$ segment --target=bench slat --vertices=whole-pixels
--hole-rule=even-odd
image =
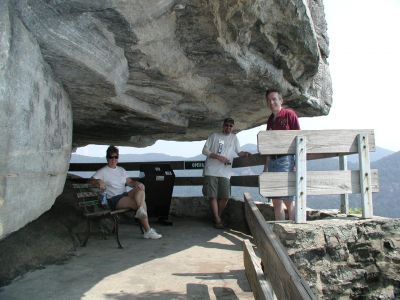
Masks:
[[[82,201],[78,202],[78,207],[83,207],[98,206],[99,201],[97,200],[92,200],[88,201]]]
[[[78,199],[92,197],[98,197],[98,193],[89,191],[85,191],[87,192],[80,192],[76,193],[76,195]]]
[[[87,217],[96,217],[109,215],[111,214],[111,210],[106,209],[108,210],[95,211],[95,212],[85,213],[83,214]]]

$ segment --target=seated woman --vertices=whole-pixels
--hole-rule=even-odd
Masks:
[[[135,218],[138,218],[145,231],[143,237],[147,239],[158,239],[162,237],[162,235],[156,232],[149,224],[145,199],[145,187],[143,183],[135,181],[128,177],[125,169],[121,167],[117,166],[119,155],[119,149],[114,146],[109,146],[106,152],[107,165],[100,169],[92,176],[91,181],[92,184],[98,187],[107,194],[108,205],[112,210],[130,208],[137,211],[136,212]],[[126,190],[126,186],[133,188],[128,193]]]

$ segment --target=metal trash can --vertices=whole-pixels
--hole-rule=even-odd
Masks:
[[[149,164],[140,164],[140,180],[145,186],[148,217],[158,217],[160,221],[171,226],[169,219],[168,220],[173,190],[175,177],[174,172],[169,164],[158,164],[153,163]]]

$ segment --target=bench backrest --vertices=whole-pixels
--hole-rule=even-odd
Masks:
[[[100,189],[92,185],[88,181],[86,182],[72,183],[72,187],[75,193],[76,203],[77,207],[85,213],[92,213],[100,209],[103,209],[100,203]]]

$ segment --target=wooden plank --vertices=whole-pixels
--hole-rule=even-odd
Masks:
[[[122,213],[123,213],[133,210],[129,208],[123,208],[125,209],[120,209],[112,211],[110,211],[111,216],[112,215]]]
[[[349,170],[345,171],[339,170],[334,171],[307,171],[307,195],[334,195],[348,193],[360,193],[360,171],[355,171]],[[264,172],[259,177],[260,194],[265,197],[291,196],[296,195],[296,177],[294,172]],[[374,169],[371,172],[371,180],[372,192],[379,192],[378,170]]]
[[[371,175],[369,154],[368,143],[368,135],[360,134],[358,138],[359,158],[360,176],[361,202],[362,206],[362,214],[363,218],[373,218],[372,190],[371,183]]]
[[[340,208],[340,212],[343,214],[349,214],[349,197],[347,193],[340,195],[341,203]],[[339,158],[339,169],[342,170],[348,170],[347,165],[347,156],[345,155],[340,155]]]
[[[183,170],[184,168],[184,161],[158,161],[156,162],[122,162],[117,164],[122,167],[128,171],[136,171],[140,170],[140,166],[143,165],[150,165],[169,164],[173,170]],[[94,172],[103,167],[107,164],[105,163],[70,163],[69,170],[70,171],[92,171]]]
[[[94,173],[94,172],[103,167],[107,164],[105,163],[70,163],[69,167],[69,171],[91,171]]]
[[[199,185],[203,185],[204,178],[202,177],[175,177],[174,186],[191,186],[191,185],[195,186]]]
[[[264,267],[264,271],[271,283],[275,294],[278,299],[292,300],[305,299],[317,299],[287,254],[279,239],[272,230],[269,224],[266,223],[261,213],[252,200],[250,194],[244,193],[245,207],[245,212],[246,220],[260,252]]]
[[[265,163],[265,156],[263,156],[257,153],[258,154],[252,154],[251,156],[247,157],[237,157],[233,159],[232,168],[236,168],[253,166],[264,165]]]
[[[91,206],[98,206],[96,205],[100,202],[97,200],[91,200],[87,201],[82,201],[78,202],[78,206],[80,207]]]
[[[231,185],[234,186],[256,187],[258,187],[258,175],[250,175],[246,176],[232,176],[230,180]]]
[[[272,130],[259,132],[258,137],[258,152],[263,155],[274,154],[295,154],[296,150],[296,144],[295,139],[297,135],[307,136],[307,153],[313,154],[314,153],[320,154],[327,153],[347,154],[358,153],[357,136],[358,134],[363,133],[368,135],[369,145],[369,151],[375,151],[375,142],[373,130],[369,129],[363,130]]]
[[[252,289],[253,293],[255,299],[262,299],[273,300],[277,299],[274,293],[271,285],[265,276],[261,268],[260,263],[260,259],[257,257],[249,240],[243,240],[243,255],[245,270],[246,275],[249,283]]]
[[[305,136],[296,136],[296,170],[295,174],[296,178],[295,188],[296,190],[295,221],[297,223],[306,223],[306,210],[307,188],[306,184],[307,182],[307,167],[306,162],[307,164],[306,153],[307,155],[306,148],[307,142]]]
[[[259,181],[258,179],[259,175],[250,175],[248,176],[232,176],[230,181],[232,186],[258,187],[259,185]],[[194,186],[203,185],[204,179],[204,177],[175,177],[174,186]],[[140,180],[140,178],[131,178],[135,180]]]
[[[76,193],[77,198],[79,199],[91,197],[98,197],[98,193],[94,192],[93,192],[87,191],[89,192],[80,192]]]
[[[95,187],[88,183],[73,183],[72,186],[74,189],[87,189],[93,187]]]
[[[101,210],[99,211],[87,213],[84,213],[85,216],[89,218],[92,217],[98,217],[103,216],[110,215],[111,211],[109,210]]]

